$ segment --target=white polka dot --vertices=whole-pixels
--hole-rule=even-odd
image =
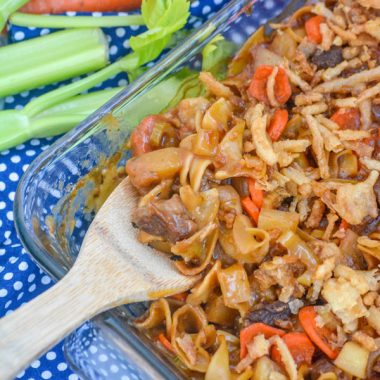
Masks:
[[[139,30],[140,26],[136,25],[131,25],[130,28],[131,30],[135,31]]]
[[[4,280],[8,280],[12,279],[14,275],[12,274],[14,273],[8,272],[5,274],[4,274],[3,278]]]
[[[17,378],[21,378],[25,375],[25,371],[20,372],[17,376]],[[30,380],[32,379],[27,379]]]
[[[113,364],[110,368],[111,372],[115,373],[119,371],[119,367],[117,365]]]
[[[9,179],[14,182],[15,182],[19,180],[19,175],[17,173],[13,172],[11,174],[10,172]]]
[[[30,143],[32,146],[36,146],[40,145],[40,141],[37,139],[32,139],[30,142]]]
[[[23,297],[24,293],[25,292],[20,292],[18,296],[17,295],[17,300],[19,300]]]
[[[33,282],[35,278],[36,277],[34,273],[33,273],[29,275],[28,278],[28,282]]]
[[[128,83],[126,79],[120,79],[118,82],[118,86],[121,86],[122,87],[127,85]]]
[[[214,0],[214,4],[217,5],[221,4],[223,0]]]
[[[269,10],[273,8],[275,4],[274,3],[272,0],[265,0],[264,5],[265,8]]]
[[[11,192],[8,194],[8,198],[12,201],[14,201],[15,197],[15,192]]]
[[[23,261],[19,264],[19,266],[18,267],[20,271],[24,271],[28,269],[28,265],[27,262]]]
[[[74,16],[78,13],[73,11],[72,11],[68,11],[65,13],[69,16]]]
[[[100,12],[92,12],[92,15],[95,17],[101,17],[102,15],[102,13]]]
[[[13,221],[14,220],[13,211],[8,211],[6,215],[8,220],[11,221]]]
[[[99,355],[99,361],[104,362],[106,362],[108,360],[108,356],[104,354],[100,354],[102,355]]]
[[[32,362],[30,366],[33,368],[39,368],[41,363],[40,362],[39,360],[34,360],[36,361]]]
[[[40,33],[41,36],[49,34],[50,31],[48,31],[50,30],[45,28],[41,30]]]
[[[68,367],[66,363],[62,362],[61,364],[60,362],[57,366],[58,371],[65,371]]]
[[[70,374],[72,375],[69,375],[68,380],[79,380],[79,379],[78,375],[74,374]]]
[[[21,160],[21,157],[19,156],[13,156],[12,155],[11,160],[14,164],[18,164]]]
[[[32,156],[36,154],[37,153],[33,150],[28,150],[25,152],[27,156]]]
[[[6,309],[9,308],[10,304],[11,306],[12,300],[10,300],[6,302],[5,307]]]
[[[46,285],[50,284],[51,280],[51,278],[50,277],[45,275],[45,276],[42,277],[41,282],[42,284]]]
[[[17,291],[21,289],[23,285],[21,281],[17,281],[13,284],[13,288]]]
[[[15,40],[19,41],[25,38],[25,36],[24,32],[20,31],[17,31],[14,35]]]
[[[112,45],[109,50],[109,53],[112,55],[114,55],[118,53],[118,49],[117,46],[113,45]]]
[[[116,29],[116,33],[117,37],[124,37],[126,33],[125,29],[120,27]]]
[[[20,93],[21,96],[25,98],[29,96],[30,94],[30,92],[28,91],[24,91]]]
[[[130,48],[130,44],[128,39],[127,39],[123,41],[123,47],[126,48]]]
[[[0,297],[5,297],[8,293],[8,291],[7,290],[3,288],[4,289],[0,289]]]
[[[36,285],[34,284],[33,284],[29,287],[28,291],[31,292],[32,292],[36,289]]]
[[[44,379],[50,379],[52,377],[52,373],[49,371],[44,371],[41,373],[41,377]]]
[[[89,348],[89,351],[93,354],[95,354],[98,350],[96,346],[91,345]]]
[[[6,203],[2,201],[0,203],[0,210],[3,209],[5,209],[6,205]]]
[[[7,167],[4,163],[0,163],[0,172],[2,172],[6,170],[7,168]]]
[[[46,354],[46,358],[49,360],[55,360],[57,355],[56,354],[55,352],[51,351]]]
[[[29,164],[26,164],[22,166],[22,170],[25,172],[29,166]]]
[[[202,13],[203,15],[204,13],[204,15],[210,12],[211,11],[211,7],[207,5],[204,7],[203,6]]]
[[[5,183],[1,181],[0,182],[0,191],[4,191],[6,187]]]

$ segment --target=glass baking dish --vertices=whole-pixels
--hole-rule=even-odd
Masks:
[[[230,0],[222,10],[153,67],[72,131],[58,140],[32,163],[20,182],[15,200],[15,223],[21,241],[37,263],[55,279],[61,278],[69,269],[79,251],[85,232],[103,199],[118,183],[122,177],[123,167],[128,157],[126,143],[129,133],[143,116],[161,111],[162,103],[160,99],[162,82],[169,78],[174,81],[189,69],[198,69],[200,63],[199,56],[202,48],[219,33],[239,46],[260,26],[281,13],[281,17],[290,13],[304,1],[292,1],[290,7],[287,0]],[[185,372],[154,343],[133,327],[130,321],[146,309],[141,303],[117,308],[102,314],[78,329],[66,339],[65,348],[66,355],[73,369],[84,379],[188,379],[194,375]],[[166,94],[165,98],[178,99],[178,93]],[[224,0],[214,0],[217,5]]]

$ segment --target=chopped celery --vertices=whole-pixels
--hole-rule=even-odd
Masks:
[[[20,8],[30,0],[1,0],[0,3],[0,32],[2,31],[6,23],[9,16],[18,9]]]
[[[123,26],[144,25],[144,21],[141,15],[113,16],[94,17],[92,16],[77,16],[73,17],[69,16],[43,15],[35,15],[17,12],[10,16],[10,23],[21,26],[45,28],[75,28],[98,27],[112,27]]]
[[[5,96],[77,76],[86,73],[102,68],[108,63],[108,44],[102,31],[98,28],[90,28],[88,29],[75,29],[62,31],[16,44],[5,46],[0,49],[0,97]]]

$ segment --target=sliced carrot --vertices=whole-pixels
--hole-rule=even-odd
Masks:
[[[267,81],[269,77],[272,72],[273,68],[272,66],[261,65],[256,69],[251,82],[248,92],[259,101],[268,103],[267,91],[266,89]]]
[[[240,331],[240,358],[243,359],[246,355],[248,351],[247,348],[247,344],[251,342],[256,335],[263,334],[267,339],[275,335],[282,336],[286,333],[283,330],[272,327],[263,323],[254,323]]]
[[[254,179],[250,178],[248,182],[249,190],[250,195],[253,202],[259,209],[261,209],[263,205],[264,198],[264,194],[263,190],[259,189],[256,187],[256,183]]]
[[[183,293],[179,293],[171,296],[169,297],[171,298],[178,301],[183,302],[185,302],[188,295],[188,293],[186,292],[181,292]]]
[[[241,200],[242,205],[244,209],[255,222],[257,226],[260,211],[256,204],[252,201],[250,197],[246,197]]]
[[[139,8],[141,4],[141,0],[105,0],[101,1],[97,0],[30,0],[21,10],[22,12],[39,14],[48,13],[62,13],[67,11],[88,12],[96,12],[126,11]]]
[[[348,222],[345,220],[343,218],[339,226],[339,229],[347,230],[349,226]]]
[[[268,79],[273,70],[273,66],[265,65],[261,65],[256,69],[254,74],[248,91],[251,96],[262,102],[269,103],[267,95],[267,90],[266,88]],[[291,95],[291,87],[286,72],[280,67],[275,79],[275,84],[274,89],[276,100],[281,104],[285,104],[289,99]]]
[[[174,350],[170,342],[163,333],[161,333],[158,335],[158,339],[160,342],[168,351],[173,352],[174,352]]]
[[[360,113],[359,109],[355,108],[342,108],[337,111],[331,116],[331,120],[338,124],[341,129],[351,129],[356,130],[360,129]]]
[[[305,363],[310,365],[315,351],[315,347],[306,334],[301,332],[290,332],[281,337],[288,348],[296,364],[300,364]],[[280,353],[276,346],[274,346],[271,352],[272,359],[282,366],[282,361]]]
[[[151,115],[153,116],[148,116],[143,119],[140,123],[134,130],[131,135],[130,140],[131,144],[131,148],[133,156],[138,156],[145,153],[152,151],[153,149],[150,144],[150,137],[155,126],[157,122],[167,121],[166,119],[159,115]]]
[[[285,129],[288,122],[288,111],[285,109],[277,109],[274,113],[271,119],[270,124],[268,131],[268,133],[272,141],[277,141],[281,136],[281,135]]]
[[[299,320],[303,328],[313,343],[331,359],[335,359],[338,355],[338,351],[332,348],[329,343],[329,339],[332,333],[330,330],[325,327],[318,327],[316,321],[317,314],[313,306],[306,306],[300,310],[299,315]]]
[[[308,39],[312,42],[316,44],[320,44],[322,41],[322,35],[320,29],[320,27],[321,23],[325,22],[325,18],[322,16],[318,15],[312,17],[305,22],[305,28]]]

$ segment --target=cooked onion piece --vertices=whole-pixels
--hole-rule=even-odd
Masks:
[[[252,224],[247,216],[243,214],[236,216],[232,231],[234,242],[240,254],[238,260],[244,263],[260,263],[267,253],[269,249],[269,234],[265,230],[257,228],[253,228]]]
[[[207,332],[210,334],[206,329],[208,325],[206,316],[201,308],[189,305],[185,305],[173,313],[173,320],[171,332],[171,343],[177,354],[186,365],[189,368],[196,371],[206,373],[210,360],[210,355],[200,343],[198,337],[203,333]]]
[[[135,326],[140,329],[151,329],[163,324],[166,328],[167,335],[170,335],[171,330],[172,326],[172,322],[171,311],[167,300],[162,298],[158,300],[153,302],[152,303],[149,308],[147,315],[134,321]]]

